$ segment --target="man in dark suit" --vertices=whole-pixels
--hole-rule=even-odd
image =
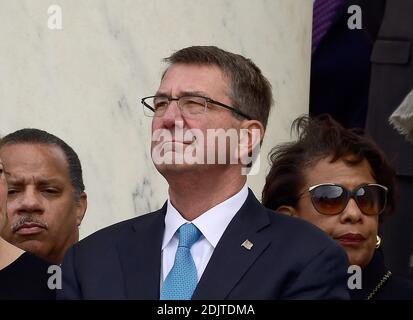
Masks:
[[[147,114],[152,116],[152,158],[158,171],[164,176],[169,185],[169,198],[162,209],[115,225],[97,232],[73,247],[66,256],[63,265],[63,288],[58,297],[65,299],[332,299],[347,298],[346,279],[347,259],[343,250],[322,231],[304,221],[276,213],[263,207],[246,185],[245,169],[250,166],[262,141],[272,101],[270,84],[255,64],[243,57],[214,47],[195,46],[180,50],[165,60],[170,64],[163,75],[158,92],[153,96],[142,99]]]
[[[389,117],[400,104],[413,88],[413,22],[411,18],[413,14],[413,2],[402,0],[379,0],[370,2],[377,4],[381,3],[384,13],[380,28],[373,49],[371,59],[372,63],[368,113],[367,118],[367,130],[383,149],[393,163],[397,173],[397,178],[400,189],[400,197],[395,215],[383,224],[382,232],[384,255],[387,263],[392,270],[400,275],[413,277],[409,265],[413,259],[413,203],[411,199],[413,192],[413,146],[389,124]]]

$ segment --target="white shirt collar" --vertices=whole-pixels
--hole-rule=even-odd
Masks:
[[[247,199],[248,193],[248,188],[246,183],[241,190],[233,196],[205,212],[191,222],[202,232],[203,237],[205,237],[211,245],[215,248],[228,225]],[[190,223],[190,221],[185,220],[173,205],[168,197],[167,206],[167,210],[165,218],[165,229],[162,246],[162,250],[166,247],[173,237],[180,226],[185,223]]]

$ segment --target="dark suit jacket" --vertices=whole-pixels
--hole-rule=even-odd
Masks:
[[[250,190],[247,200],[226,229],[213,254],[193,295],[193,299],[219,300],[224,299],[334,299],[349,298],[346,284],[348,260],[345,253],[333,240],[320,230],[301,219],[289,217],[264,208]],[[109,227],[99,231],[78,243],[67,252],[63,265],[63,288],[58,294],[59,299],[159,299],[160,289],[161,247],[164,231],[165,205],[162,209]],[[240,245],[248,238],[254,246],[249,251]]]
[[[384,16],[373,49],[371,58],[372,64],[369,103],[367,119],[367,130],[380,145],[394,164],[399,175],[413,177],[413,145],[405,140],[404,136],[400,135],[388,122],[388,118],[400,104],[405,97],[413,88],[413,22],[412,18],[413,10],[413,1],[399,0],[376,0],[385,4]]]

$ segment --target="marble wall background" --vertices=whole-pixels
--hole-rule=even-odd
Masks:
[[[261,159],[260,174],[249,177],[249,184],[259,197],[267,169],[267,153],[275,143],[289,140],[289,125],[296,116],[307,112],[308,104],[311,28],[311,1],[301,0],[150,0],[90,0],[86,1],[58,0],[0,0],[0,136],[24,127],[40,128],[59,136],[71,145],[78,153],[83,165],[85,182],[89,198],[89,207],[80,231],[83,237],[103,227],[160,207],[166,198],[167,184],[156,171],[150,159],[150,119],[144,117],[138,98],[155,92],[164,66],[159,62],[174,51],[189,45],[214,45],[248,56],[260,67],[273,85],[276,106],[271,116]],[[62,8],[62,30],[48,29],[48,7],[55,4]]]

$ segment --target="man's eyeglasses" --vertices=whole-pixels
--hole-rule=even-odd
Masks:
[[[372,183],[370,184],[364,184],[351,191],[340,185],[336,184],[325,183],[313,186],[306,191],[310,192],[313,206],[320,213],[326,215],[337,215],[344,211],[350,199],[353,198],[361,211],[363,213],[367,215],[378,215],[383,212],[386,206],[388,189],[384,186]]]
[[[144,111],[145,115],[152,117],[162,117],[165,113],[171,101],[177,101],[179,107],[181,111],[184,116],[192,116],[204,113],[206,112],[208,103],[214,104],[227,109],[251,121],[251,117],[236,109],[232,107],[222,103],[206,97],[193,95],[191,96],[184,96],[177,98],[173,98],[165,96],[149,96],[141,99],[141,102],[144,106]]]

